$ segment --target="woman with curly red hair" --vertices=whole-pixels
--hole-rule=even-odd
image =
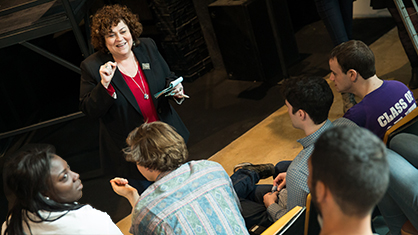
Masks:
[[[142,31],[142,26],[137,15],[133,14],[126,6],[113,5],[100,8],[92,18],[91,29],[92,44],[98,51],[84,60],[81,64],[80,108],[87,116],[100,119],[100,154],[106,170],[116,170],[115,174],[120,174],[129,179],[139,191],[143,191],[149,184],[142,175],[138,173],[134,164],[128,164],[123,157],[122,150],[125,146],[125,140],[131,130],[145,122],[161,121],[167,123],[176,128],[177,132],[187,141],[189,134],[187,129],[176,112],[169,103],[170,97],[161,96],[155,99],[154,95],[165,88],[169,83],[177,78],[170,70],[167,64],[159,52],[154,41],[149,38],[140,38]],[[183,87],[180,83],[174,90],[174,99],[184,99]]]

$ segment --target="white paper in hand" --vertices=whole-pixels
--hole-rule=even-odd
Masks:
[[[168,87],[161,91],[155,94],[154,97],[157,98],[164,94],[170,94],[171,92],[174,88],[175,87],[183,81],[183,77],[178,77],[177,79],[171,82],[170,83]]]

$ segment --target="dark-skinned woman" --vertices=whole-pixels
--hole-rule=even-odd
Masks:
[[[122,233],[107,214],[93,208],[89,205],[78,204],[77,201],[81,198],[82,194],[83,185],[77,173],[71,170],[66,161],[57,155],[53,146],[49,145],[27,145],[12,155],[5,165],[6,172],[5,177],[6,186],[13,195],[12,207],[8,214],[8,220],[2,225],[1,235],[16,235],[31,234],[35,235],[56,234],[116,234],[121,235]]]

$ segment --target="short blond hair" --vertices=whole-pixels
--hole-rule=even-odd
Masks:
[[[150,169],[163,172],[177,169],[181,165],[186,162],[188,155],[187,147],[182,137],[169,125],[159,121],[149,123],[145,123],[131,131],[126,140],[128,147],[124,149],[125,157],[127,161],[134,162],[139,165]]]

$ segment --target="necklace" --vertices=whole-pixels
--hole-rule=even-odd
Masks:
[[[138,67],[135,68],[137,68],[137,72],[139,75],[143,88],[143,90],[138,84],[133,78],[133,77],[130,76],[125,73],[125,75],[126,75],[132,79],[132,80],[137,86],[143,94],[144,95],[144,99],[147,100],[149,99],[149,95],[146,92],[145,86],[143,80],[143,79],[140,72],[139,71],[138,65],[139,67],[139,65],[135,63],[135,59],[134,61],[134,65]]]

